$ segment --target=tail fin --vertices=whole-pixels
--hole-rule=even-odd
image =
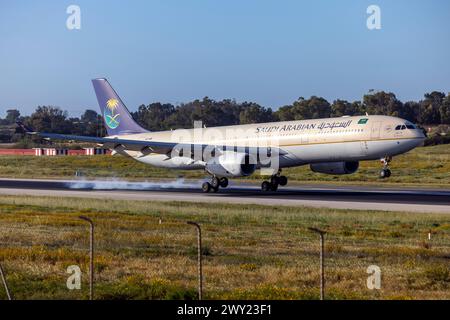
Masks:
[[[101,78],[92,80],[93,85],[101,111],[108,135],[117,135],[141,133],[148,132],[136,123],[127,109],[125,105],[106,79]]]
[[[22,131],[22,133],[26,133],[31,134],[35,133],[35,131],[20,121],[16,121],[16,123]]]

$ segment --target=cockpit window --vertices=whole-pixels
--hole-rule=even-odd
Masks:
[[[416,129],[415,125],[414,125],[411,123],[404,123],[406,124],[398,125],[397,126],[396,125],[395,130],[402,130],[409,129],[413,130]]]

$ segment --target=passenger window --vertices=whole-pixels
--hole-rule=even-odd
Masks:
[[[401,125],[397,125],[399,126],[396,126],[395,130],[401,130]]]
[[[406,126],[404,125],[402,125],[401,130],[405,130],[406,128]]]

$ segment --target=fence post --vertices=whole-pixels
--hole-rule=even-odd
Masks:
[[[307,228],[311,231],[319,234],[320,236],[320,300],[324,300],[325,292],[325,286],[324,267],[324,236],[327,232],[320,230],[316,228]]]
[[[0,266],[0,275],[2,279],[8,300],[12,300],[12,298],[10,294],[10,293],[5,276],[3,270],[1,263]]]
[[[88,222],[90,225],[90,277],[89,281],[90,291],[90,300],[93,300],[94,292],[93,286],[94,284],[94,225],[93,221],[89,218],[84,216],[79,216],[79,218],[83,220]]]
[[[202,289],[203,285],[202,264],[202,246],[201,229],[200,225],[195,222],[189,221],[186,223],[193,226],[197,228],[197,233],[198,253],[198,296],[199,300],[202,300]]]

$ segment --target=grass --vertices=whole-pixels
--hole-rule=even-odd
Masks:
[[[298,207],[276,207],[249,205],[203,204],[176,202],[172,203],[44,197],[4,196],[0,198],[0,261],[5,269],[12,293],[17,299],[85,299],[88,295],[87,277],[88,265],[88,226],[77,217],[86,214],[96,222],[96,299],[196,299],[196,241],[195,230],[185,222],[193,219],[202,225],[204,241],[204,294],[206,299],[315,299],[319,297],[318,238],[307,230],[311,225],[326,230],[326,298],[331,299],[450,299],[450,225],[448,215],[431,214],[321,209]],[[71,265],[79,265],[84,273],[82,289],[71,291],[66,288],[67,268]],[[370,290],[366,288],[367,267],[374,264],[382,269],[382,290]],[[432,230],[432,241],[427,240],[428,231]],[[0,298],[6,297],[0,288]]]
[[[131,180],[137,180],[173,178],[181,176],[194,179],[203,178],[206,174],[202,171],[180,171],[155,168],[121,156],[100,156],[90,157],[82,156],[58,157],[9,156],[0,156],[0,177],[23,178],[73,178],[76,170],[80,171],[88,178],[121,178]],[[377,161],[361,162],[360,170],[356,173],[351,175],[337,176],[314,173],[306,166],[286,169],[282,172],[289,177],[291,183],[325,183],[382,185],[389,186],[395,185],[418,186],[450,186],[450,145],[445,145],[418,148],[406,154],[394,158],[391,166],[393,174],[389,179],[383,180],[379,179],[377,175],[382,165]],[[261,181],[262,177],[256,174],[247,179]]]

